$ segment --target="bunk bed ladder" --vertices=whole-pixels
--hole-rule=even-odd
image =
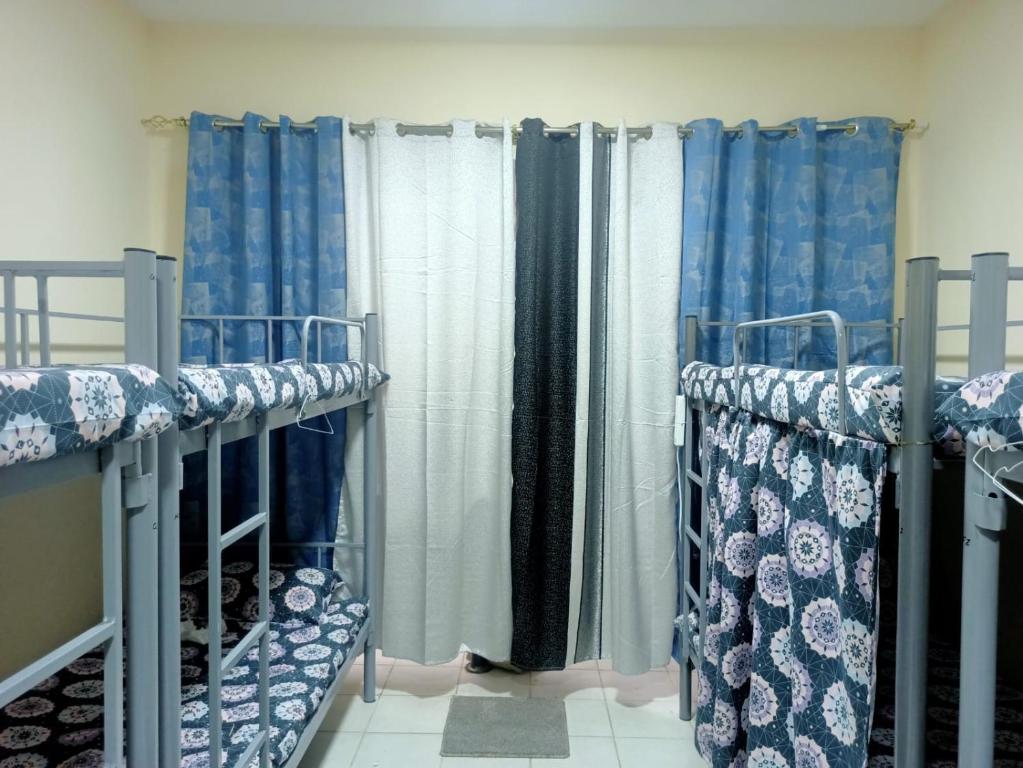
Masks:
[[[222,514],[221,459],[222,437],[221,424],[215,423],[207,429],[208,517],[207,541],[208,597],[209,611],[208,615],[209,643],[208,648],[209,736],[210,766],[221,766],[223,727],[222,719],[221,692],[223,678],[242,661],[258,643],[259,730],[235,764],[240,768],[246,768],[259,751],[259,768],[269,768],[270,729],[269,720],[269,572],[270,568],[269,483],[270,456],[269,443],[269,424],[265,416],[259,416],[258,424],[258,513],[228,531],[221,533]],[[228,653],[223,654],[220,629],[221,621],[222,556],[227,547],[258,530],[258,618],[251,628]]]
[[[679,469],[680,505],[679,512],[678,543],[682,567],[682,579],[680,587],[681,612],[676,621],[681,641],[679,711],[680,719],[687,721],[693,718],[692,695],[692,672],[700,666],[701,659],[699,643],[706,629],[705,605],[707,582],[708,525],[706,499],[707,479],[705,473],[703,423],[703,401],[689,402],[680,396],[680,413],[676,418],[681,421],[677,443],[682,452],[682,462]],[[685,364],[695,359],[698,325],[696,316],[686,316],[685,321]],[[689,617],[695,612],[699,620],[698,632],[695,638]],[[693,505],[699,503],[700,511],[698,524],[694,519]],[[693,572],[693,558],[699,556],[698,572]]]

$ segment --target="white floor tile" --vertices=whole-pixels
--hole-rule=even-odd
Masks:
[[[325,718],[319,730],[326,731],[363,732],[367,725],[377,705],[376,703],[368,704],[362,701],[361,696],[340,694],[336,698]]]
[[[395,665],[391,671],[384,690],[384,695],[400,695],[426,697],[453,695],[458,684],[459,672],[457,668],[448,666],[432,667]]]
[[[529,758],[455,757],[442,757],[441,768],[530,768],[530,762]]]
[[[531,696],[538,698],[576,699],[603,700],[604,696],[600,674],[596,669],[579,669],[573,668],[563,671],[531,673]]]
[[[678,719],[677,698],[671,697],[639,703],[627,703],[609,699],[607,705],[613,731],[616,738],[691,738],[691,725]]]
[[[568,733],[569,736],[592,737],[609,737],[613,735],[605,701],[577,700],[565,700]]]
[[[519,674],[496,669],[484,674],[475,674],[467,672],[463,669],[460,674],[457,694],[465,696],[516,696],[525,698],[530,696],[530,673]]]
[[[640,675],[624,675],[608,670],[601,670],[600,674],[608,700],[632,703],[638,703],[678,695],[678,684],[670,675],[666,669],[656,669]]]
[[[441,738],[440,734],[430,735],[401,733],[393,734],[384,734],[366,733],[352,763],[352,768],[440,768],[441,763],[440,750]],[[394,702],[403,700],[395,697]]]
[[[375,650],[376,665],[379,672],[380,669],[388,669],[394,665],[394,659],[384,656],[381,650]],[[364,656],[360,655],[353,664],[353,666],[362,666],[364,663]]]
[[[531,764],[532,768],[620,768],[614,740],[610,738],[600,738],[570,737],[570,757],[566,759],[532,759]]]
[[[451,697],[419,698],[414,696],[384,695],[378,701],[366,730],[371,733],[442,734],[451,702]]]
[[[361,696],[363,691],[363,683],[364,667],[353,665],[341,684],[341,688],[339,693],[349,695],[357,695]],[[377,695],[381,694],[392,669],[390,666],[385,666],[376,670],[376,683]]]
[[[363,737],[361,733],[346,733],[321,731],[314,736],[300,764],[300,768],[345,768],[349,767]]]
[[[620,738],[616,740],[621,768],[704,768],[705,764],[696,751],[691,741],[674,739],[644,738]]]

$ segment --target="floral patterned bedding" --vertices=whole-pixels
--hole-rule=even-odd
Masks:
[[[943,428],[941,439],[948,443],[962,448],[964,442],[996,450],[1011,448],[1023,449],[1023,388],[1023,372],[998,371],[982,375],[965,383],[938,407],[937,419]]]
[[[749,411],[765,418],[799,426],[837,431],[839,426],[836,378],[836,371],[805,371],[753,365],[743,367],[737,384],[733,368],[694,362],[682,370],[682,391],[689,397]],[[902,368],[892,366],[848,366],[846,370],[848,401],[848,434],[897,445],[901,440],[902,402]],[[933,431],[936,453],[945,456],[960,456],[965,452],[962,436],[953,425],[949,413],[960,404],[959,391],[966,379],[951,377],[937,377],[934,386],[935,417]]]
[[[714,768],[804,766],[862,766],[866,755],[874,687],[874,652],[876,633],[876,560],[881,493],[886,470],[886,447],[883,443],[840,436],[829,431],[794,427],[744,411],[714,405],[705,416],[709,484],[707,488],[712,550],[702,662],[699,672],[696,739],[699,752]]]
[[[351,394],[365,387],[372,389],[390,378],[372,365],[368,366],[369,373],[364,380],[362,363],[351,361],[336,363],[315,363],[304,365],[296,360],[272,364],[247,364],[212,366],[180,365],[178,391],[184,403],[184,409],[180,419],[181,429],[191,429],[219,422],[241,421],[252,414],[292,408],[308,403]]]
[[[129,442],[153,437],[171,425],[182,409],[172,387],[152,370],[144,366],[130,364],[97,366],[0,369],[0,467],[92,450],[121,441]]]
[[[85,655],[0,711],[0,765],[4,768],[87,768],[103,766],[102,657],[98,651]],[[347,600],[331,603],[323,622],[293,629],[272,625],[270,652],[271,765],[281,765],[288,759],[344,661],[351,652],[368,610],[363,600]],[[234,765],[258,730],[258,645],[224,680],[221,699],[223,710],[223,745],[227,765]],[[209,725],[205,678],[207,646],[185,641],[182,645],[182,768],[208,766]],[[252,625],[231,621],[222,641],[228,650]]]
[[[733,367],[724,368],[694,361],[682,371],[683,392],[689,397],[744,410],[774,421],[835,432],[839,430],[837,371],[806,371],[756,365],[742,366],[737,382]],[[847,432],[852,435],[888,443],[898,443],[901,436],[901,368],[888,366],[848,366],[846,370],[847,412]]]

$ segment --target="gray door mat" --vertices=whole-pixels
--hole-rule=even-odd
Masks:
[[[445,725],[441,749],[441,756],[535,758],[566,758],[570,755],[565,706],[563,701],[550,699],[454,696]]]

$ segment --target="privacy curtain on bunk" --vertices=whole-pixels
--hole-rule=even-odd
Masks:
[[[610,657],[617,671],[642,672],[669,659],[676,594],[671,404],[677,384],[676,337],[681,236],[682,154],[676,125],[657,125],[650,139],[609,141],[584,123],[576,135],[545,135],[540,120],[525,120],[516,155],[517,228],[512,523],[514,634],[511,661],[524,669],[559,669],[576,661]]]
[[[836,308],[848,322],[893,320],[895,211],[902,132],[893,130],[889,119],[862,117],[839,122],[859,125],[855,136],[842,131],[818,131],[814,117],[791,121],[797,133],[759,132],[756,121],[743,122],[741,134],[726,133],[718,119],[692,122],[693,135],[685,141],[685,172],[682,297],[682,315],[695,314],[704,320],[739,321]],[[749,359],[781,365],[793,365],[792,332],[777,329],[750,334]],[[891,339],[887,332],[860,329],[851,331],[850,359],[885,365],[891,362]],[[829,329],[802,336],[799,368],[820,368],[834,365],[834,338]],[[703,328],[697,358],[726,365],[732,355],[731,330]]]
[[[262,130],[259,115],[245,114],[242,128],[215,128],[212,115],[193,113],[190,120],[182,306],[182,315],[237,314],[346,316],[346,264],[341,119],[317,117],[315,130],[292,128],[290,118],[281,116],[279,129]],[[275,541],[333,541],[337,525],[345,440],[345,413],[331,414],[332,436],[294,427],[272,432],[271,508],[277,510],[273,534]],[[226,323],[224,330],[224,360],[219,359],[216,328],[202,323],[183,323],[181,356],[184,363],[250,362],[267,360],[267,335],[265,323]],[[225,447],[223,465],[224,523],[227,527],[257,512],[256,446],[245,443]],[[187,475],[203,479],[186,497],[183,518],[187,535],[202,538],[206,522],[188,514],[205,506],[204,457]],[[276,360],[300,356],[298,326],[274,327],[273,356]],[[323,359],[344,360],[347,343],[344,332],[324,329],[322,340]],[[311,426],[327,429],[322,419]]]
[[[863,766],[866,759],[874,697],[874,662],[877,639],[876,569],[882,488],[887,467],[884,444],[767,419],[736,408],[711,405],[706,415],[709,523],[713,538],[705,631],[699,641],[704,655],[699,674],[696,735],[699,752],[713,768],[739,766]],[[763,377],[756,385],[756,398],[778,417],[796,421],[800,411],[813,414],[829,394],[780,377]]]
[[[454,659],[462,645],[491,659],[508,659],[512,635],[510,522],[513,337],[515,270],[512,134],[507,124],[501,137],[477,137],[474,122],[454,121],[451,136],[399,136],[395,121],[378,120],[372,137],[344,134],[350,265],[349,301],[352,312],[380,311],[385,369],[393,376],[383,395],[385,458],[383,488],[386,498],[382,647],[390,655],[428,664]],[[361,502],[361,424],[357,413],[350,418],[349,473],[344,505],[345,526],[359,527]]]

